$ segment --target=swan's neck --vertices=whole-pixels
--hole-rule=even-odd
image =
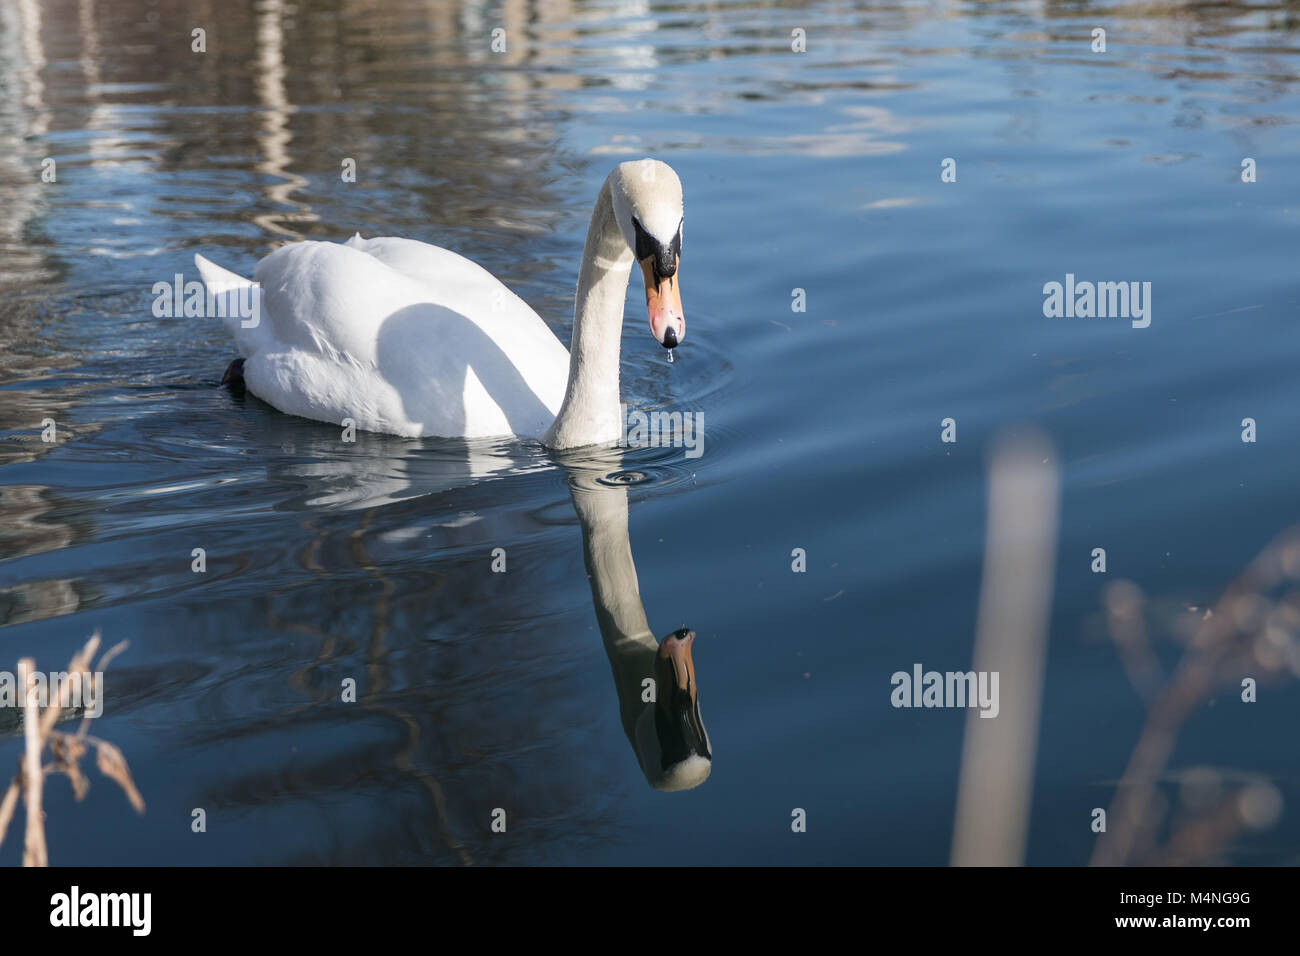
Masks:
[[[571,493],[582,530],[585,562],[602,640],[611,665],[619,698],[621,719],[630,741],[637,750],[635,726],[644,709],[642,681],[653,676],[657,643],[649,627],[641,598],[628,535],[628,502],[626,489],[599,485],[592,481],[572,484]]]
[[[629,276],[634,258],[618,226],[612,205],[610,180],[606,180],[599,192],[587,234],[577,288],[568,384],[561,408],[544,441],[551,448],[568,448],[615,442],[621,437],[622,420],[619,401],[619,363],[623,310]]]

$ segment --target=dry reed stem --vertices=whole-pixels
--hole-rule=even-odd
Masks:
[[[1029,429],[996,442],[989,464],[988,528],[972,669],[979,673],[1000,672],[1002,711],[995,720],[986,720],[975,707],[967,712],[950,859],[953,866],[1019,866],[1024,862],[1031,805],[1055,559],[1060,488],[1059,469],[1052,446],[1040,432]]]
[[[118,784],[136,811],[143,814],[146,804],[135,785],[124,757],[115,745],[86,733],[91,717],[84,716],[77,734],[67,734],[53,729],[62,711],[69,706],[73,678],[84,697],[86,683],[95,681],[91,663],[100,644],[99,634],[95,633],[72,659],[67,670],[70,679],[60,683],[58,699],[41,711],[31,677],[35,672],[35,661],[24,657],[18,664],[18,683],[23,688],[24,748],[18,771],[0,802],[0,846],[3,842],[20,796],[24,794],[27,811],[23,866],[48,866],[42,805],[44,779],[47,774],[62,773],[68,776],[75,797],[79,802],[90,788],[78,762],[90,746],[95,748],[97,766],[101,773]],[[100,657],[98,673],[128,645],[124,640]],[[53,762],[43,766],[41,756],[48,743]],[[96,693],[102,693],[102,688],[95,684]]]
[[[19,684],[24,690],[24,730],[25,746],[23,772],[27,813],[23,861],[25,867],[44,867],[48,865],[43,823],[42,796],[44,776],[41,766],[42,737],[40,731],[39,708],[36,688],[29,683],[31,675],[35,669],[35,662],[30,658],[22,658],[17,667]]]

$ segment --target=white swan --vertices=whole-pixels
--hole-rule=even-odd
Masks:
[[[591,218],[578,279],[571,355],[531,308],[480,266],[448,250],[409,239],[355,237],[343,244],[309,241],[287,245],[258,262],[253,283],[196,255],[197,266],[242,355],[226,374],[281,412],[338,424],[350,418],[359,429],[405,436],[478,437],[517,435],[558,449],[608,443],[620,439],[619,356],[624,298],[633,260],[641,264],[652,336],[670,350],[684,339],[685,327],[677,281],[683,219],[681,185],[675,172],[663,162],[646,159],[619,164],[601,186]],[[257,303],[256,322],[235,307],[241,296]]]

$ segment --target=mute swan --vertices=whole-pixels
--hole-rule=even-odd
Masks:
[[[628,531],[628,488],[603,483],[606,472],[597,459],[586,458],[580,463],[566,463],[571,496],[581,526],[585,561],[601,636],[614,675],[622,725],[648,783],[660,791],[680,791],[698,786],[710,775],[712,745],[701,718],[692,652],[695,633],[685,627],[671,633],[657,643],[651,631],[641,599]],[[645,701],[646,679],[654,678],[655,701]]]
[[[342,244],[307,240],[282,247],[258,262],[253,283],[196,254],[195,261],[211,296],[226,297],[219,312],[234,335],[240,355],[222,380],[242,380],[249,392],[283,412],[338,424],[350,418],[358,429],[405,436],[478,437],[516,435],[559,449],[614,442],[620,438],[619,357],[624,297],[633,261],[641,264],[651,335],[668,350],[684,339],[685,326],[677,280],[683,221],[681,185],[673,169],[660,161],[645,159],[620,163],[603,182],[592,213],[578,279],[571,354],[533,310],[482,267],[446,249],[408,239],[355,237]],[[245,300],[256,297],[256,312],[237,309],[241,289]]]

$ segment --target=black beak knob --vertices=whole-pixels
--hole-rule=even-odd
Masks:
[[[670,349],[675,348],[678,344],[678,337],[674,327],[670,326],[665,332],[662,344],[665,348]]]

